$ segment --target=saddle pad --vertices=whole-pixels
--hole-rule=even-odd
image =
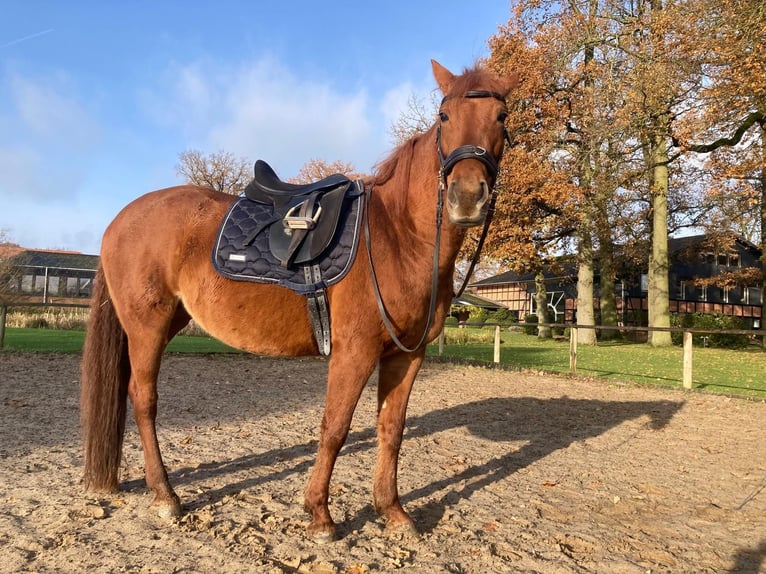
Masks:
[[[223,276],[234,280],[273,284],[287,287],[300,294],[311,293],[339,282],[348,272],[356,256],[359,241],[364,193],[346,199],[340,216],[336,233],[326,249],[315,261],[307,262],[309,266],[319,266],[321,273],[321,282],[307,284],[303,265],[286,268],[281,267],[280,262],[271,252],[269,245],[270,227],[259,233],[250,245],[243,246],[245,239],[261,224],[272,219],[272,206],[254,202],[243,196],[234,203],[225,216],[213,247],[212,262],[214,269]]]

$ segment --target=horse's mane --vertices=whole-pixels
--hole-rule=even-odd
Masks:
[[[427,131],[415,135],[401,144],[392,151],[388,157],[380,162],[373,168],[372,185],[377,186],[390,183],[392,188],[398,190],[406,190],[409,183],[410,174],[415,148],[418,143],[431,137],[436,128],[434,124]],[[476,64],[472,67],[464,69],[460,76],[456,76],[450,89],[450,93],[444,96],[462,94],[471,90],[482,89],[502,92],[503,90],[498,80],[485,68],[480,64]],[[404,208],[404,193],[394,193],[387,199],[387,203],[395,213]]]

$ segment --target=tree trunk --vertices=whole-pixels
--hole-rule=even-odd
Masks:
[[[669,293],[669,282],[668,225],[668,193],[669,185],[668,162],[668,149],[664,133],[655,136],[652,145],[652,183],[651,187],[652,209],[652,248],[649,260],[648,279],[648,323],[650,328],[670,328]],[[653,346],[668,346],[672,344],[670,331],[650,331],[648,341]]]
[[[535,295],[535,302],[537,310],[538,324],[538,338],[551,338],[551,328],[543,325],[552,321],[548,309],[548,298],[544,275],[541,268],[535,275],[535,284],[536,288]]]
[[[611,237],[608,230],[603,230],[599,242],[600,246],[599,253],[600,285],[599,303],[600,311],[600,325],[605,326],[616,326],[618,322],[615,291],[615,285],[613,253],[613,245]],[[610,329],[602,329],[599,334],[600,338],[604,340],[609,339],[614,339],[617,335],[617,331]]]
[[[595,325],[594,300],[594,288],[593,247],[589,229],[589,217],[584,216],[585,224],[582,224],[578,245],[578,272],[577,295],[577,322],[578,327],[582,326]],[[595,345],[597,340],[595,328],[578,328],[578,344]]]

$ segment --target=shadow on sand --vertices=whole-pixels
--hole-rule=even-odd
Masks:
[[[501,480],[556,451],[577,442],[598,436],[627,421],[647,416],[650,429],[662,429],[684,405],[683,401],[636,401],[630,402],[561,398],[543,399],[523,397],[519,398],[493,398],[464,404],[409,418],[403,448],[407,449],[407,440],[465,426],[472,434],[487,440],[504,442],[525,441],[524,446],[501,457],[496,457],[402,495],[403,504],[430,497],[439,492],[444,494],[413,511],[413,518],[421,531],[430,532],[439,522],[447,508],[488,485]],[[181,468],[170,473],[171,483],[178,485],[192,483],[266,465],[285,465],[285,461],[295,461],[279,471],[234,482],[215,490],[205,490],[204,499],[186,501],[190,510],[221,500],[225,496],[268,482],[281,480],[296,473],[307,474],[313,464],[317,440],[307,442],[227,461],[204,464],[194,468]],[[375,448],[374,428],[367,428],[350,434],[341,455],[348,456]],[[341,536],[374,518],[369,504],[339,526]]]

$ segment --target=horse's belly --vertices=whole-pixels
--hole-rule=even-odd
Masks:
[[[236,282],[216,275],[209,290],[199,291],[190,297],[188,293],[181,293],[182,302],[190,315],[210,335],[230,346],[253,353],[285,356],[314,355],[318,353],[308,315],[304,298],[284,288],[248,282]]]

